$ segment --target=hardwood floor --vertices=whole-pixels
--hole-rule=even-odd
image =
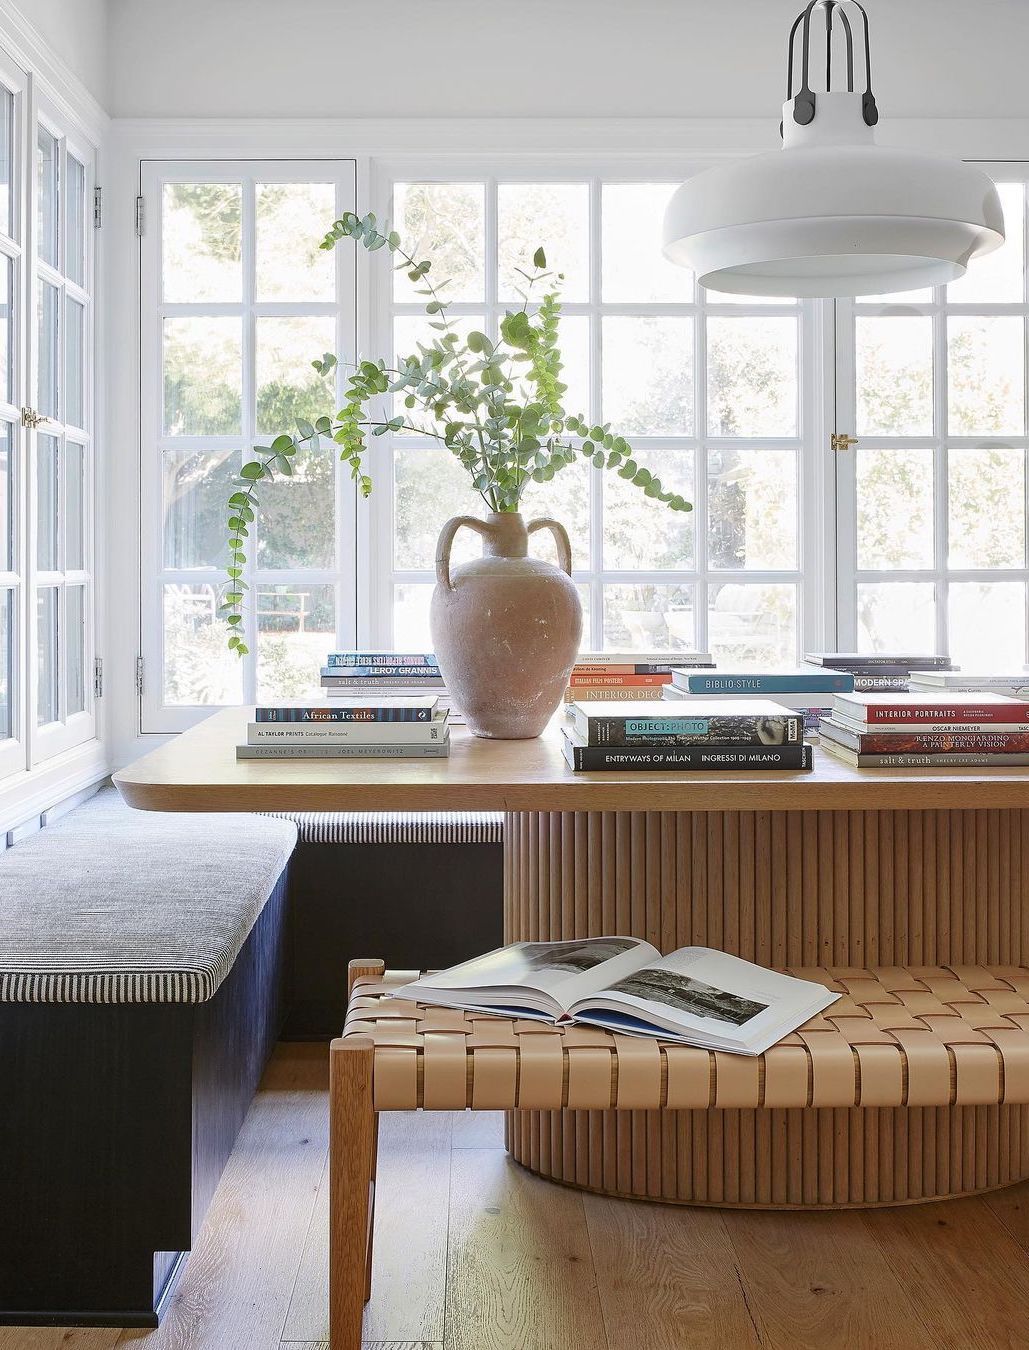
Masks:
[[[510,1161],[503,1149],[502,1116],[386,1115],[381,1123],[374,1291],[365,1319],[365,1350],[890,1350],[1015,1350],[1029,1345],[1024,1309],[1029,1299],[1029,1182],[982,1198],[889,1210],[806,1214],[677,1208],[607,1200],[541,1181]],[[326,1350],[327,1060],[324,1046],[282,1045],[274,1056],[163,1326],[155,1332],[0,1328],[0,1350],[277,1350]]]

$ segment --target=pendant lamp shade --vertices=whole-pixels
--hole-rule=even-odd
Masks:
[[[683,183],[669,202],[664,223],[664,253],[673,262],[692,269],[704,287],[721,292],[767,296],[836,297],[891,293],[943,284],[962,276],[971,260],[1000,246],[1004,239],[1003,213],[994,183],[978,168],[944,156],[880,146],[874,141],[878,112],[871,92],[866,19],[856,0],[812,0],[795,24],[790,40],[790,95],[783,109],[783,150],[724,164]],[[811,15],[818,8],[825,12],[827,92],[812,92],[808,80]],[[867,87],[863,94],[853,90],[853,32],[843,10],[850,5],[861,14],[864,24]],[[847,52],[847,90],[832,90],[833,10],[839,10]],[[793,47],[799,28],[803,31],[803,84],[795,97],[792,92]]]

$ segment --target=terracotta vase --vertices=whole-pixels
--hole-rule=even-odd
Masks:
[[[464,516],[449,520],[439,535],[436,554],[437,584],[431,601],[430,622],[434,647],[448,690],[471,730],[478,736],[505,739],[538,737],[559,706],[579,647],[582,619],[578,594],[571,578],[571,549],[565,528],[551,519],[536,519],[526,524],[520,513],[491,513],[486,520]],[[483,557],[450,570],[450,551],[455,536],[462,525],[476,531],[483,538]],[[556,541],[561,567],[528,556],[528,536],[542,529],[550,530]]]

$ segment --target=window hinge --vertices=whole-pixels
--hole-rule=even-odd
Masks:
[[[101,699],[103,696],[103,662],[102,658],[98,657],[94,659],[94,671],[93,690],[95,699]]]
[[[53,420],[49,417],[41,414],[31,407],[23,406],[21,409],[21,425],[25,428],[32,430],[37,428],[41,425],[49,423]]]
[[[145,205],[143,195],[138,195],[135,200],[135,232],[138,237],[142,237],[144,232],[145,216]]]
[[[97,229],[101,228],[102,224],[102,188],[96,185],[93,190],[93,226]]]
[[[135,679],[137,696],[142,697],[144,690],[144,659],[141,655],[136,657],[136,672]]]
[[[858,438],[849,435],[845,433],[838,433],[834,432],[831,436],[831,447],[834,452],[847,451],[851,446],[859,443]]]

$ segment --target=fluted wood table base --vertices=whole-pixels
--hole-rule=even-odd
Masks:
[[[712,945],[769,966],[993,964],[1024,964],[1029,945],[1022,885],[1029,880],[1029,810],[933,811],[509,812],[506,822],[505,927],[508,942],[625,933],[647,939],[666,952],[687,944]],[[1029,1178],[1029,1108],[1018,1106],[908,1109],[521,1113],[508,1119],[508,1145],[515,1159],[543,1176],[596,1191],[674,1203],[824,1207],[896,1204],[985,1190]]]

